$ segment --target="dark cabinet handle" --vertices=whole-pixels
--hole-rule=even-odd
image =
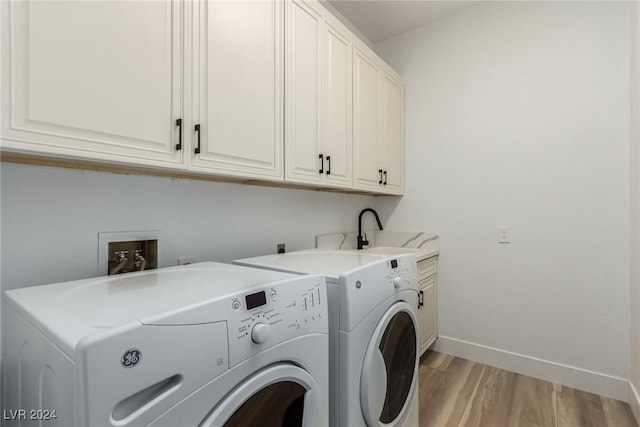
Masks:
[[[201,147],[201,141],[200,136],[201,134],[200,129],[200,124],[196,124],[194,127],[195,132],[197,132],[197,145],[194,151],[195,151],[195,154],[200,154],[201,150],[200,145]]]
[[[179,138],[178,144],[176,144],[176,150],[178,151],[182,149],[182,119],[177,119],[176,122],[176,126],[178,126]]]
[[[383,173],[382,169],[379,169],[379,184],[382,184],[383,182],[383,176],[382,171]]]
[[[424,306],[424,291],[419,291],[419,293],[418,308]]]
[[[321,165],[319,171],[320,174],[324,173],[324,161],[323,154],[319,154],[319,158],[321,162]]]
[[[332,174],[331,173],[331,157],[329,156],[327,156],[326,159],[328,163],[328,167],[326,173],[328,175]]]
[[[387,170],[383,171],[384,179],[383,185],[387,185],[387,171],[385,171]]]

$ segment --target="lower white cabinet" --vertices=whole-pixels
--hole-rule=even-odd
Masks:
[[[419,308],[420,356],[435,342],[437,336],[437,257],[432,257],[418,262],[419,288]]]

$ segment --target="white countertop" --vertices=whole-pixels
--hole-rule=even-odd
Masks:
[[[414,254],[419,261],[435,256],[439,255],[439,237],[437,233],[419,232],[388,231],[368,230],[367,235],[370,244],[366,249],[356,250],[357,232],[349,232],[321,235],[317,236],[316,245],[318,249],[331,250],[356,251],[366,254],[374,254],[390,256],[405,254]]]

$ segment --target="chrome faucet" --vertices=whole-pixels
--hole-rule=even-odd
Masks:
[[[370,208],[364,208],[360,213],[358,219],[358,228],[357,245],[357,249],[363,249],[363,246],[370,245],[366,237],[366,232],[363,238],[362,231],[362,219],[363,215],[367,212],[371,212],[375,217],[378,226],[380,230],[384,230],[382,224],[377,213],[374,209]]]
[[[134,264],[138,271],[144,271],[144,270],[146,266],[146,261],[144,257],[142,255],[142,250],[137,249],[133,251],[134,253]]]
[[[115,252],[114,264],[115,263],[117,264],[110,270],[109,275],[119,274],[123,268],[127,265],[128,261],[127,257],[126,259],[126,254],[128,254],[128,251],[124,250],[123,250]]]

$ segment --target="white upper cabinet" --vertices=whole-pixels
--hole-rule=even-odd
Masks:
[[[0,147],[8,160],[25,161],[22,155],[61,159],[70,159],[80,168],[88,161],[146,169],[169,170],[234,179],[270,181],[385,194],[403,193],[403,89],[398,76],[317,0],[231,0],[216,1],[154,0],[150,1],[22,0],[1,2],[1,54]]]
[[[387,194],[403,194],[403,88],[398,77],[374,55],[365,48],[355,47],[353,57],[354,65],[353,91],[354,95],[353,110],[354,178],[354,188],[379,192]]]
[[[403,88],[401,82],[383,70],[381,80],[381,127],[379,144],[380,148],[379,160],[380,162],[380,167],[383,171],[383,190],[392,194],[402,194],[403,190],[403,162],[404,158],[403,141]]]
[[[168,0],[123,2],[111,1],[23,1],[1,2],[3,18],[2,25],[2,148],[7,150],[96,159],[104,161],[166,167],[182,167],[183,163],[178,122],[182,117],[181,100],[182,73],[181,2]]]
[[[324,69],[324,113],[323,152],[327,160],[326,183],[344,187],[352,187],[352,43],[347,36],[346,30],[334,18],[326,19],[323,35],[325,44],[324,49],[325,54]]]
[[[320,13],[303,0],[293,0],[287,4],[287,35],[286,101],[287,105],[286,128],[286,150],[285,154],[286,172],[286,180],[295,182],[314,183],[320,184],[323,180],[324,171],[322,165],[321,109],[322,91],[321,73],[322,53],[322,20]]]
[[[351,43],[344,28],[324,8],[314,1],[294,0],[288,3],[286,33],[287,48],[286,85],[286,102],[287,108],[285,145],[286,181],[347,188],[352,186],[351,177]]]
[[[354,51],[353,67],[354,71],[353,82],[354,104],[353,111],[354,175],[354,187],[369,190],[380,191],[383,180],[382,170],[379,166],[379,148],[380,94],[379,69],[374,60],[357,48]]]
[[[283,5],[282,1],[201,1],[194,4],[194,49],[193,114],[191,132],[193,156],[191,170],[214,171],[218,174],[282,181],[283,175]]]

